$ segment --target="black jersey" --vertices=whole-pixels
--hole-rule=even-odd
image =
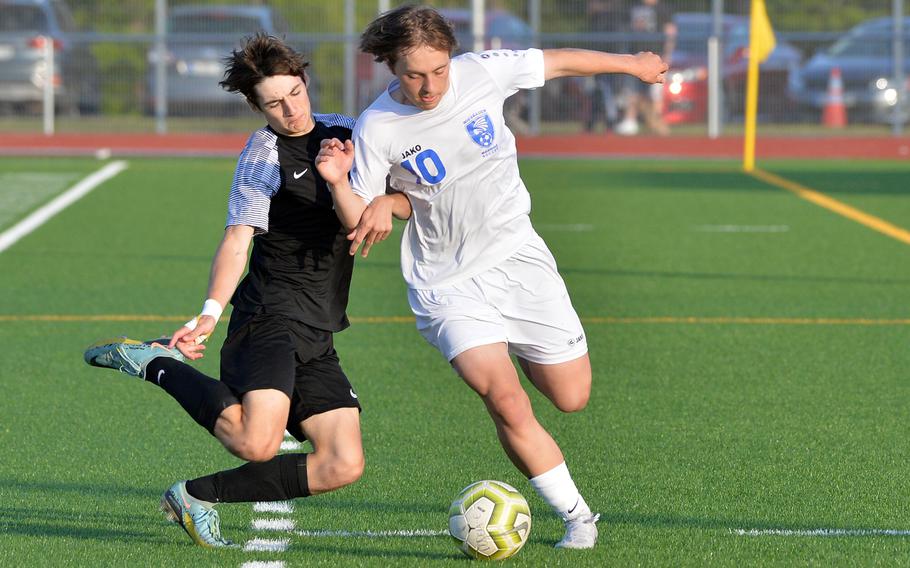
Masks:
[[[317,172],[314,162],[322,140],[327,138],[350,139],[354,120],[341,115],[315,115],[315,127],[309,134],[296,137],[282,136],[267,126],[252,134],[239,159],[229,200],[228,225],[251,225],[255,231],[248,272],[238,287],[231,301],[235,309],[256,313],[279,314],[327,331],[340,331],[349,325],[346,313],[354,257],[350,255],[346,233],[333,210],[333,201],[326,183]]]

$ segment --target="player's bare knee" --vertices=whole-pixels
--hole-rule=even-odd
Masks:
[[[276,443],[271,440],[263,440],[259,438],[251,436],[246,436],[236,441],[228,448],[235,456],[246,461],[255,462],[265,462],[275,457],[280,449],[280,440]]]
[[[243,416],[241,406],[237,404],[224,409],[218,417],[212,430],[213,435],[226,445],[231,444],[236,437],[242,435],[243,423]]]
[[[509,428],[519,428],[533,419],[533,414],[528,397],[523,390],[519,389],[489,395],[484,399],[494,420],[503,426]]]
[[[342,460],[339,465],[340,473],[339,477],[342,486],[351,484],[360,479],[364,471],[365,465],[364,457],[361,453],[359,456],[349,456]]]
[[[585,390],[564,394],[553,400],[554,405],[561,411],[567,413],[577,412],[582,410],[587,406],[590,396],[590,390]]]
[[[259,448],[261,449],[252,450],[248,452],[247,460],[253,462],[265,462],[270,460],[274,458],[277,454],[277,449],[265,448]]]
[[[362,476],[365,465],[364,457],[362,453],[351,452],[334,456],[328,465],[331,470],[330,480],[332,485],[331,490],[337,489],[356,482]]]
[[[243,445],[232,450],[232,453],[239,458],[251,462],[264,462],[268,461],[276,456],[277,452],[266,449],[251,447],[247,445]]]

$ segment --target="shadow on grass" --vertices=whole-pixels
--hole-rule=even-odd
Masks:
[[[0,507],[0,533],[45,538],[71,538],[88,540],[121,542],[125,540],[153,544],[164,544],[172,541],[152,535],[150,530],[143,529],[142,517],[130,514],[116,514],[108,512],[76,511],[52,508],[22,507]],[[161,523],[165,522],[162,516]]]

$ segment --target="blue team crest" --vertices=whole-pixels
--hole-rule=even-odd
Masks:
[[[483,148],[487,148],[493,145],[495,136],[494,128],[489,116],[485,111],[473,115],[469,120],[465,122],[465,127],[468,133],[471,137],[473,141]]]

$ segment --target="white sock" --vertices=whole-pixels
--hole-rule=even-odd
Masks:
[[[552,469],[529,480],[532,486],[545,502],[547,502],[556,513],[565,520],[569,520],[590,515],[591,511],[583,498],[578,491],[565,463],[565,461]]]

